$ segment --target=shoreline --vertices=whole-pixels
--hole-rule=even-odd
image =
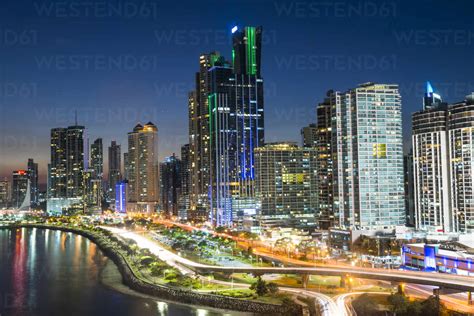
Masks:
[[[195,292],[193,291],[153,284],[139,277],[135,274],[122,254],[116,251],[102,239],[105,237],[84,229],[71,227],[45,224],[26,223],[22,224],[11,224],[1,225],[0,229],[32,228],[58,230],[62,231],[71,232],[85,237],[95,243],[99,248],[117,267],[122,277],[122,283],[130,289],[144,295],[157,299],[174,303],[187,305],[198,306],[232,312],[242,312],[256,314],[290,315],[295,314],[302,315],[302,309],[296,310],[288,310],[285,306],[221,296],[212,294]]]

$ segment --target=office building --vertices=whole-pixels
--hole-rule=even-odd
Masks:
[[[450,178],[451,206],[453,217],[453,231],[463,233],[474,233],[474,92],[469,95],[463,101],[450,105],[448,109],[448,128],[449,150],[449,164]]]
[[[412,119],[413,168],[414,184],[415,217],[416,228],[420,230],[446,232],[452,231],[452,213],[450,207],[449,178],[448,160],[449,158],[448,148],[447,115],[447,103],[443,102],[440,96],[434,92],[431,84],[427,83],[427,88],[424,98],[423,110],[413,114]]]
[[[305,147],[316,147],[317,145],[317,128],[316,124],[310,124],[307,126],[302,128],[300,132],[302,141],[302,146]]]
[[[166,158],[164,162],[160,163],[160,177],[161,209],[165,216],[170,217],[178,217],[178,200],[181,190],[181,168],[182,170],[181,161],[174,154],[171,156]]]
[[[121,146],[116,143],[116,141],[112,141],[110,146],[108,149],[108,168],[109,166],[108,181],[109,185],[108,196],[112,206],[115,206],[114,200],[115,202],[116,191],[115,193],[116,184],[122,180],[121,163]]]
[[[404,182],[402,136],[401,101],[398,85],[366,83],[346,92],[331,92],[329,98],[332,111],[332,124],[331,128],[334,181],[333,187],[334,197],[335,218],[339,226],[343,228],[373,232],[378,231],[393,231],[396,226],[405,225]]]
[[[27,164],[27,170],[30,183],[30,199],[31,205],[34,209],[35,208],[39,206],[39,197],[38,176],[38,164],[34,162],[33,158],[29,158]]]
[[[178,220],[187,220],[189,216],[189,218],[199,218],[198,214],[191,214],[196,211],[191,209],[190,201],[191,183],[191,173],[190,148],[189,144],[186,144],[181,147],[181,176],[180,174],[181,182],[181,187],[178,199]],[[207,215],[204,211],[204,221]]]
[[[66,140],[67,142],[66,133],[67,128],[53,128],[51,132],[50,152],[51,158],[49,166],[48,183],[48,198],[66,198],[67,196],[66,190],[67,176],[67,169],[66,167],[67,163],[66,156],[67,158]]]
[[[317,186],[316,149],[309,147],[298,147],[296,143],[288,142],[284,143],[270,143],[255,149],[256,195],[262,205],[257,214],[257,218],[263,228],[278,227],[313,228],[317,227]]]
[[[91,144],[90,155],[90,169],[94,170],[95,178],[102,180],[103,178],[103,147],[102,138],[98,138]]]
[[[84,183],[84,195],[83,199],[84,205],[84,212],[91,214],[100,214],[102,210],[102,196],[103,198],[102,189],[102,180],[96,176],[96,169],[89,169],[84,171],[83,177]]]
[[[318,222],[319,229],[328,229],[336,224],[333,207],[334,203],[333,194],[333,164],[332,151],[331,104],[329,98],[326,97],[324,101],[318,104],[316,111],[317,119],[315,137],[317,161],[316,165],[317,170],[318,212],[317,216]],[[329,91],[326,95],[329,96],[333,91]]]
[[[12,205],[13,209],[22,210],[29,210],[30,206],[30,187],[28,174],[28,170],[17,170],[13,171],[12,192]]]
[[[85,159],[84,137],[85,127],[77,125],[67,127],[66,133],[66,167],[67,185],[66,190],[68,198],[77,198],[82,199],[84,188],[83,181],[84,163]]]
[[[129,190],[128,209],[134,212],[141,212],[152,213],[156,211],[159,204],[160,197],[159,192],[159,175],[158,152],[158,128],[150,122],[142,126],[138,124],[134,127],[133,131],[128,133],[128,180]]]
[[[8,208],[10,206],[10,202],[11,192],[10,184],[7,178],[0,180],[0,209]]]

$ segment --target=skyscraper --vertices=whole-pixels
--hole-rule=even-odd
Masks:
[[[51,158],[48,179],[49,177],[48,196],[50,198],[66,198],[67,196],[66,188],[67,178],[67,170],[66,166],[67,162],[66,158],[67,156],[66,140],[67,142],[66,133],[67,128],[55,128],[51,130]]]
[[[452,192],[451,205],[453,216],[453,230],[457,232],[466,233],[474,233],[474,91],[464,100],[451,105],[448,109],[448,117],[449,159],[450,163],[449,168],[451,177],[450,186],[450,192]]]
[[[51,161],[49,165],[48,186],[48,194],[47,209],[48,213],[59,214],[70,214],[84,209],[83,201],[84,191],[85,152],[86,150],[84,140],[84,136],[85,130],[84,126],[80,126],[76,125],[65,128],[55,128],[51,130]]]
[[[178,200],[178,218],[185,221],[189,217],[198,218],[197,214],[190,214],[195,211],[195,209],[191,209],[190,204],[191,180],[191,171],[190,148],[189,144],[186,144],[181,147],[181,188]]]
[[[12,194],[12,207],[15,209],[20,209],[25,210],[30,207],[30,198],[28,189],[29,185],[29,179],[27,170],[17,170],[13,171]]]
[[[102,138],[98,138],[92,143],[90,153],[91,159],[90,164],[90,168],[94,170],[95,176],[95,178],[102,180],[103,176],[103,147]]]
[[[179,195],[181,191],[181,167],[182,169],[181,162],[174,154],[171,156],[166,158],[164,162],[160,163],[160,178],[161,207],[162,211],[169,217],[174,216],[178,216],[178,201]]]
[[[262,227],[282,227],[315,228],[317,221],[317,188],[316,149],[309,147],[298,147],[295,143],[288,142],[284,143],[271,143],[255,149],[256,194],[262,204],[257,217]]]
[[[39,197],[38,176],[38,164],[34,162],[33,158],[29,158],[28,161],[27,166],[27,170],[30,183],[30,198],[31,206],[34,207],[38,207],[39,205]]]
[[[0,209],[2,208],[6,208],[10,205],[10,201],[11,191],[8,179],[6,177],[4,180],[0,180]]]
[[[405,225],[405,215],[403,169],[401,106],[401,99],[397,84],[381,84],[367,83],[343,93],[333,91],[329,97],[332,110],[332,144],[334,175],[334,205],[338,223],[341,227],[359,230],[373,231],[380,230],[392,230],[399,225]]]
[[[214,67],[209,70],[209,82],[210,86],[209,101],[210,156],[211,214],[211,220],[214,225],[229,226],[241,222],[245,213],[255,213],[256,207],[256,201],[254,183],[255,174],[254,165],[254,149],[264,144],[264,125],[263,80],[260,74],[261,46],[262,27],[246,27],[241,31],[233,29],[232,67],[222,58],[216,59]]]
[[[450,208],[449,177],[448,161],[449,155],[448,151],[447,124],[447,103],[442,102],[441,97],[433,91],[431,84],[427,83],[427,89],[424,98],[423,110],[413,114],[412,119],[412,124],[413,164],[415,203],[415,220],[417,229],[432,231],[444,231],[448,232],[452,230],[452,216]]]
[[[309,124],[309,125],[302,128],[300,132],[302,141],[302,146],[305,147],[316,147],[317,145],[317,128],[316,124]]]
[[[319,224],[319,228],[324,229],[334,226],[336,221],[333,207],[334,203],[333,194],[333,163],[332,150],[331,105],[329,97],[333,91],[328,91],[327,96],[323,102],[318,104],[316,111],[317,118],[315,142],[316,142],[317,156],[317,179],[318,201],[318,213],[317,217]]]
[[[128,206],[131,211],[152,213],[156,211],[160,199],[159,190],[159,175],[158,152],[158,129],[153,123],[149,122],[143,126],[138,123],[132,131],[128,133],[128,149],[129,197]]]
[[[415,227],[415,211],[414,188],[414,184],[413,161],[413,152],[411,151],[404,156],[404,175],[405,197],[406,221],[407,225],[411,227]]]
[[[77,125],[67,127],[66,133],[66,167],[67,185],[66,190],[68,198],[82,199],[84,190],[83,173],[85,169],[84,162],[85,157],[84,154],[84,135],[85,127]]]
[[[116,141],[112,141],[110,146],[108,149],[108,159],[109,171],[108,175],[109,191],[109,200],[111,201],[111,205],[115,205],[116,191],[115,193],[116,184],[122,180],[121,165],[121,146],[116,143]]]

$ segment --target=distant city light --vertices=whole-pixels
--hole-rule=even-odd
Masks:
[[[231,30],[232,34],[236,32],[238,30],[238,26],[234,26]]]

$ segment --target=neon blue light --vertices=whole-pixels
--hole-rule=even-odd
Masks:
[[[232,34],[233,34],[238,30],[238,26],[234,26],[231,30]]]
[[[434,91],[432,86],[430,82],[428,80],[426,83],[426,94],[429,96],[431,96]]]

